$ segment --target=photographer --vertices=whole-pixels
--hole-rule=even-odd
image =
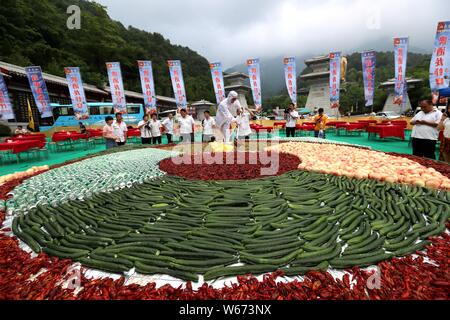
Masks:
[[[151,144],[152,140],[151,128],[150,126],[149,119],[148,115],[144,115],[143,120],[141,120],[138,124],[138,130],[139,128],[141,134],[141,138],[142,144]]]
[[[295,137],[296,135],[296,127],[299,116],[298,112],[296,111],[296,107],[294,103],[290,103],[289,108],[285,111],[286,117],[286,136],[289,137]]]

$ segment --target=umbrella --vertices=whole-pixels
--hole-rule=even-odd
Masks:
[[[450,88],[443,88],[445,89],[440,89],[439,92],[440,96],[443,97],[450,97]]]

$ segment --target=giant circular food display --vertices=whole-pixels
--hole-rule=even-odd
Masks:
[[[87,294],[86,288],[79,294],[59,288],[54,272],[61,274],[73,263],[80,263],[83,267],[122,276],[114,286],[116,290],[145,290],[123,285],[129,274],[162,275],[206,285],[193,292],[189,282],[184,294],[206,298],[222,298],[225,291],[231,297],[237,287],[212,290],[209,285],[220,279],[238,276],[240,285],[245,285],[242,276],[268,274],[261,283],[275,291],[275,278],[305,276],[304,282],[287,282],[299,296],[286,289],[286,298],[308,298],[300,295],[308,285],[317,292],[309,298],[344,298],[344,294],[354,298],[392,298],[395,292],[361,293],[360,284],[349,285],[349,273],[356,282],[366,280],[372,274],[361,269],[375,265],[382,266],[385,277],[396,270],[398,261],[402,261],[403,272],[421,272],[423,278],[415,284],[430,289],[426,292],[416,292],[416,297],[435,298],[445,294],[447,279],[426,279],[430,267],[436,276],[448,274],[445,261],[449,240],[446,227],[450,214],[450,180],[437,162],[432,166],[425,166],[417,159],[391,155],[363,148],[318,140],[300,141],[294,139],[266,148],[271,152],[279,155],[280,169],[275,175],[259,176],[253,172],[260,168],[259,163],[244,170],[240,164],[234,164],[222,172],[216,172],[205,163],[195,164],[195,175],[186,176],[187,165],[174,165],[170,158],[178,156],[173,152],[151,148],[110,153],[55,168],[22,181],[24,177],[10,181],[2,186],[3,209],[7,212],[4,227],[0,236],[0,245],[7,247],[2,254],[2,261],[12,267],[24,268],[22,282],[30,284],[30,277],[37,279],[44,274],[51,279],[45,298],[102,298]],[[346,270],[342,280],[332,277],[329,271]],[[2,270],[0,280],[7,284],[12,273]],[[13,261],[7,256],[10,251],[28,262]],[[243,298],[265,298],[258,293],[248,293]],[[384,287],[396,288],[399,284],[393,280]],[[332,292],[333,286],[342,288],[341,293]],[[432,263],[424,263],[420,256],[426,256]],[[90,281],[104,281],[83,279],[88,288]],[[34,251],[33,257],[21,249]],[[324,286],[331,289],[319,293]],[[31,288],[27,293],[35,298]],[[208,167],[212,172],[208,179]],[[201,288],[209,288],[207,294]]]

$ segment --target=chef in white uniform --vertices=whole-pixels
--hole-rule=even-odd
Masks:
[[[236,91],[232,91],[227,95],[229,96],[219,104],[216,116],[216,125],[222,133],[223,137],[225,143],[230,143],[231,137],[231,129],[230,127],[232,123],[236,121],[234,114],[235,115],[238,109],[242,109],[238,99],[238,95]]]

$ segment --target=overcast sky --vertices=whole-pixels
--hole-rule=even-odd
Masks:
[[[432,51],[437,21],[450,20],[450,0],[261,0],[95,0],[107,7],[109,15],[126,26],[130,25],[147,31],[160,33],[173,43],[189,47],[212,61],[222,61],[226,68],[245,62],[245,59],[255,57],[273,57],[281,55],[322,54],[335,50],[349,52],[353,50],[372,49],[384,50],[391,47],[391,38],[395,36],[410,36],[411,47]]]

